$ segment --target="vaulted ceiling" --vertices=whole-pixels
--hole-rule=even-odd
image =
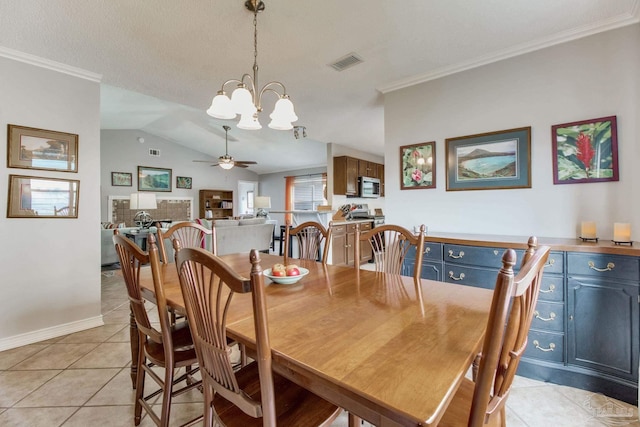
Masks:
[[[258,15],[258,57],[260,85],[275,79],[285,84],[300,118],[296,125],[306,126],[308,137],[296,140],[291,131],[274,131],[265,126],[276,98],[265,95],[265,112],[261,113],[262,131],[242,131],[231,125],[229,151],[237,158],[259,160],[260,164],[249,169],[262,173],[316,166],[326,163],[325,143],[332,142],[382,156],[384,143],[383,97],[385,92],[577,38],[640,21],[640,0],[488,0],[480,1],[458,0],[330,0],[318,1],[266,0],[266,10]],[[211,118],[204,113],[222,82],[251,72],[253,61],[253,16],[244,6],[244,0],[80,0],[0,0],[0,46],[101,74],[103,83],[101,107],[102,129],[139,129],[216,157],[224,153],[224,121]],[[364,62],[340,72],[328,65],[350,53],[356,53]]]

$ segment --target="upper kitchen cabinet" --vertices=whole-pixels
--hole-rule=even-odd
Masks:
[[[334,178],[334,194],[356,196],[358,195],[358,185],[359,161],[358,159],[346,156],[341,156],[339,157],[334,157],[333,180]]]
[[[384,187],[383,183],[384,175],[384,165],[368,161],[347,156],[334,157],[333,177],[334,185],[333,193],[337,195],[358,196],[359,191],[358,178],[363,176],[381,179],[381,195],[383,195]]]

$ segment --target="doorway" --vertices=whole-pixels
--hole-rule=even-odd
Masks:
[[[238,194],[239,206],[238,215],[251,215],[255,213],[255,210],[253,204],[254,197],[258,194],[258,181],[238,181]]]

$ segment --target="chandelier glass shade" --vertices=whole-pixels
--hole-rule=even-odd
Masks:
[[[207,111],[209,115],[215,118],[228,120],[234,119],[240,114],[240,119],[237,125],[238,128],[249,130],[257,130],[262,128],[257,115],[262,111],[262,96],[268,92],[275,94],[278,98],[273,111],[270,115],[271,121],[268,126],[273,129],[282,130],[291,130],[293,127],[292,123],[298,120],[294,110],[294,106],[286,92],[285,86],[276,80],[266,84],[258,91],[257,38],[257,14],[265,8],[263,0],[246,0],[245,5],[254,15],[254,56],[253,75],[244,74],[241,79],[231,79],[226,81],[213,99],[211,105]],[[232,84],[237,84],[229,99],[225,91],[225,87]]]

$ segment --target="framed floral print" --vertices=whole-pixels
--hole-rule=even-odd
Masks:
[[[401,186],[401,190],[436,188],[435,173],[435,142],[427,142],[423,143],[410,145],[400,147],[400,171],[401,175],[400,180]]]
[[[554,184],[560,184],[583,183],[619,180],[618,165],[617,132],[617,125],[616,116],[609,116],[600,118],[561,124],[552,126],[553,162]]]

